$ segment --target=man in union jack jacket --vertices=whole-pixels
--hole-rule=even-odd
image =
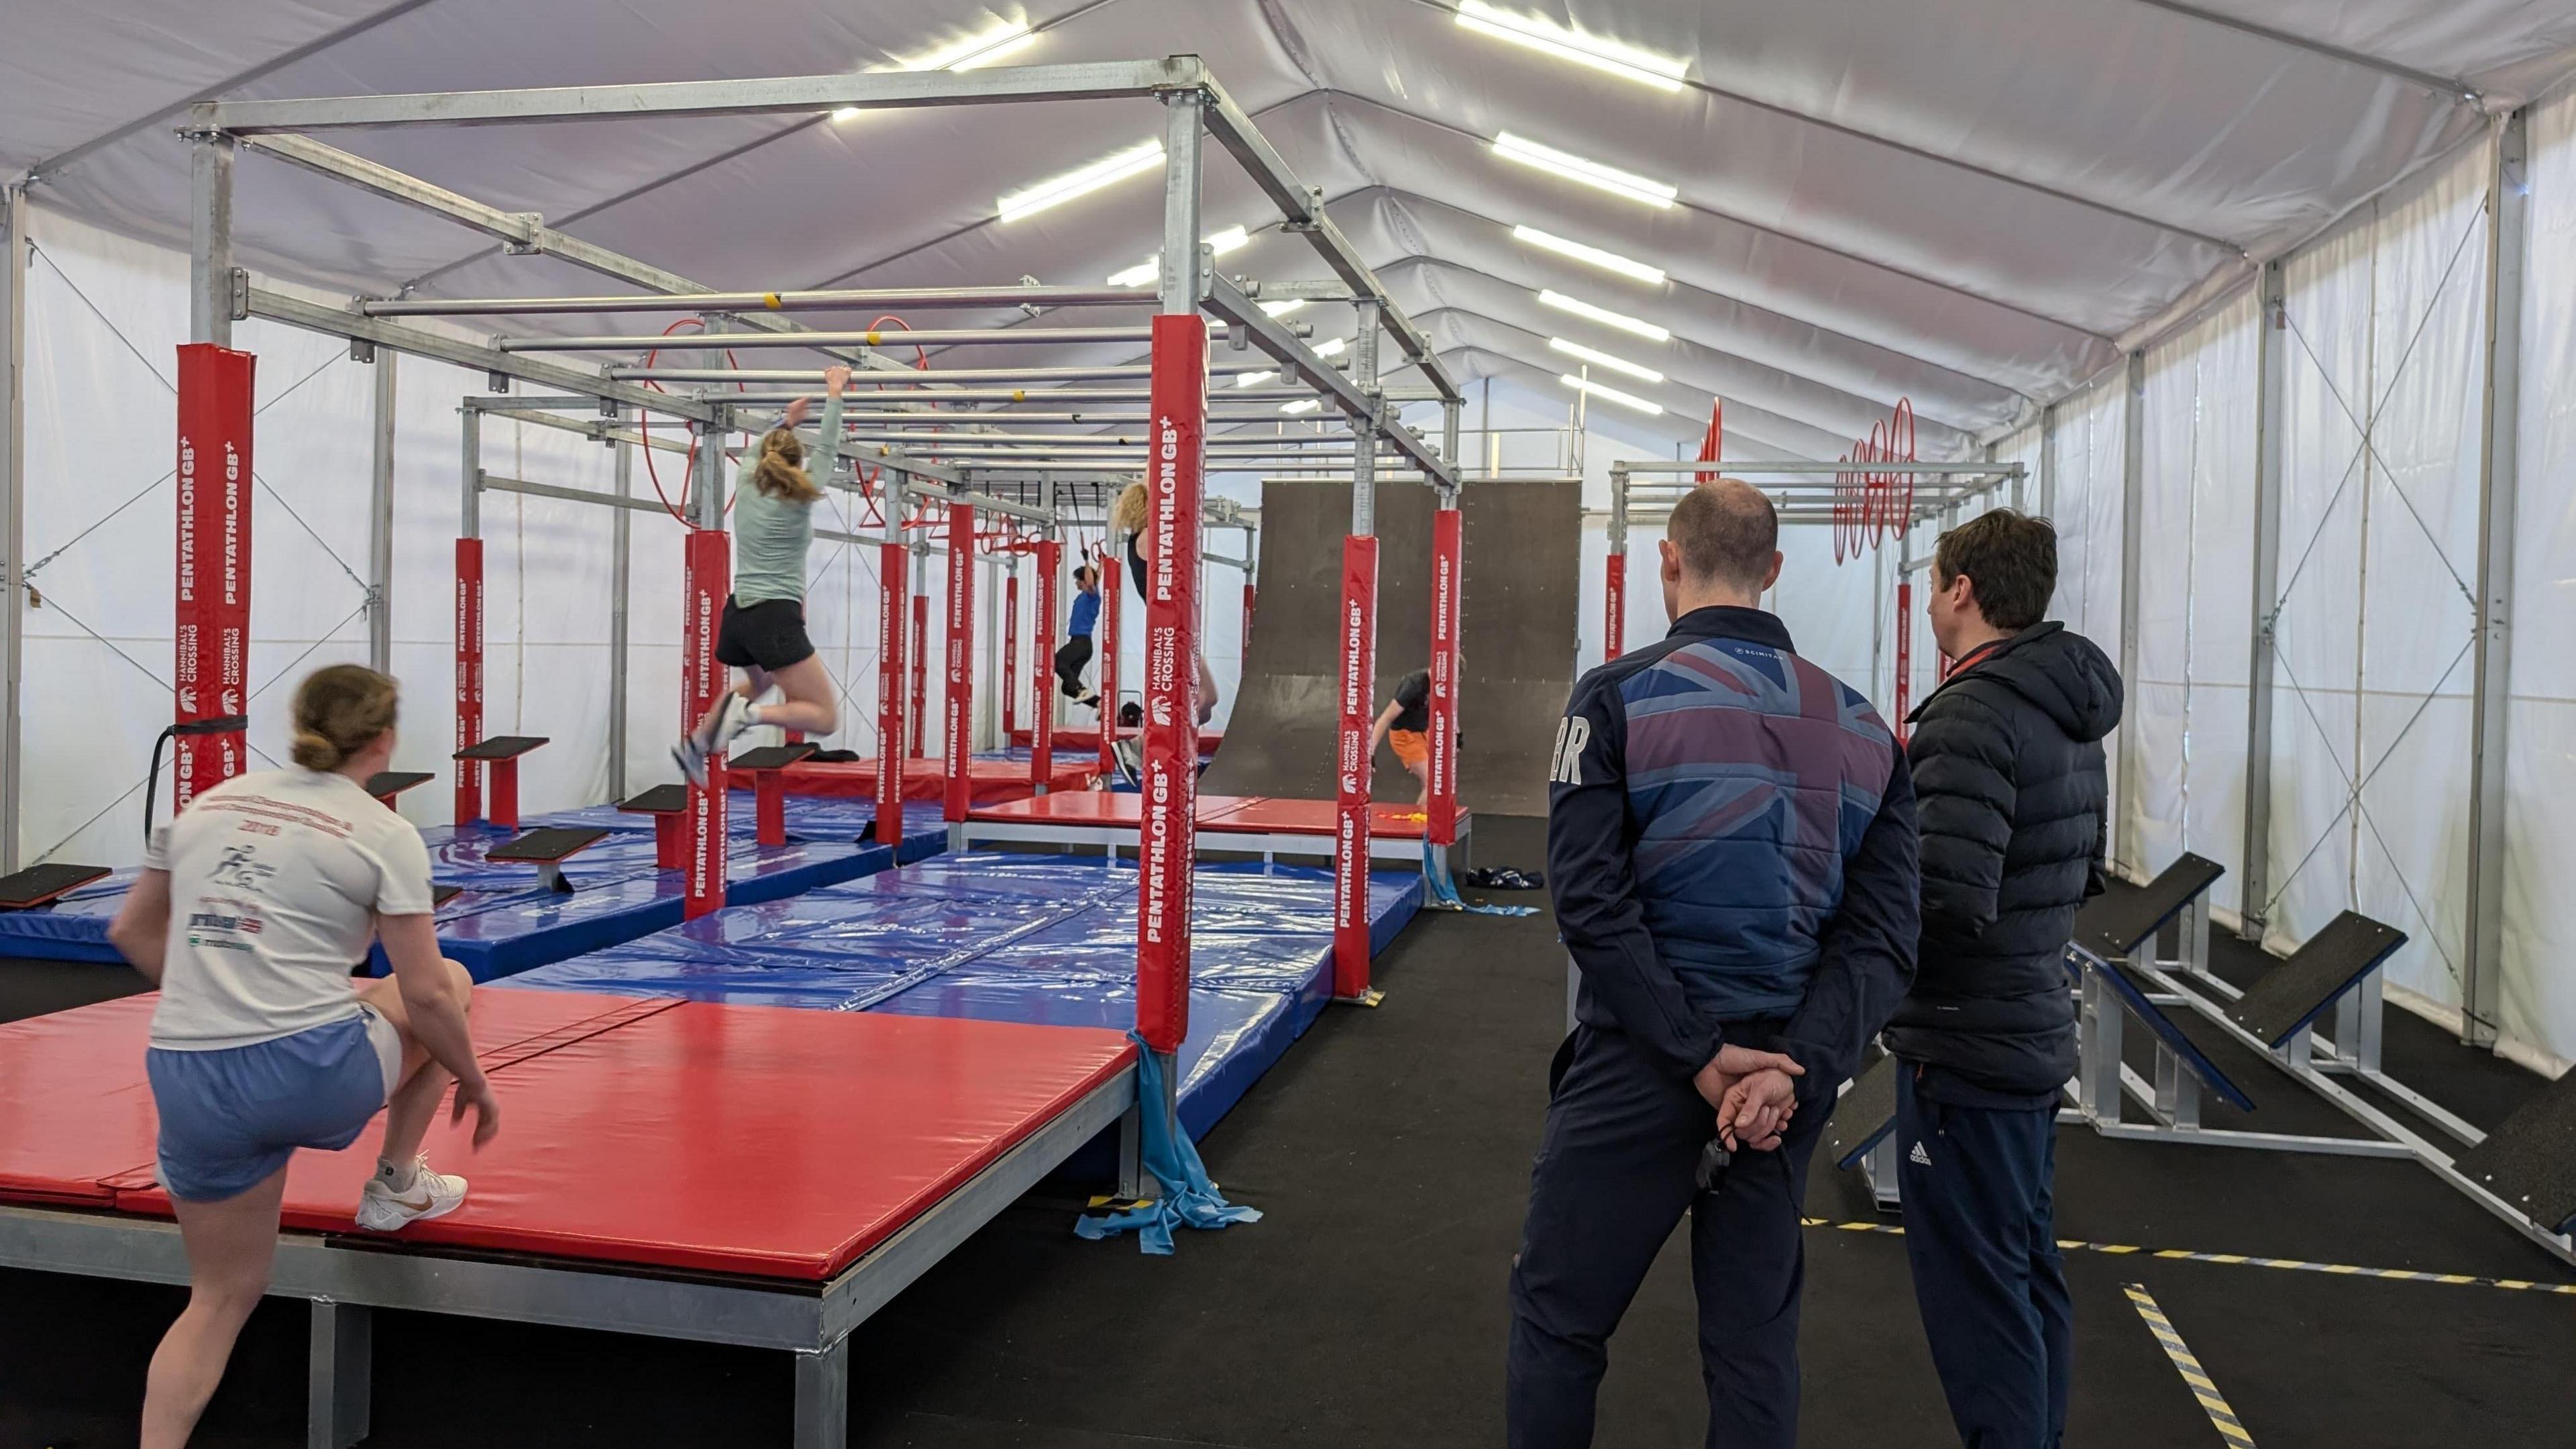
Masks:
[[[1913,791],[1904,753],[1866,698],[1796,654],[1782,621],[1758,606],[1780,570],[1776,512],[1758,489],[1727,479],[1691,491],[1674,509],[1659,553],[1670,635],[1588,673],[1574,688],[1552,766],[1548,874],[1560,931],[1580,975],[1576,1029],[1560,1050],[1512,1291],[1506,1419],[1514,1449],[1588,1445],[1609,1335],[1683,1213],[1688,1210],[1712,1446],[1793,1445],[1799,1392],[1796,1340],[1803,1254],[1799,1213],[1808,1161],[1841,1083],[1905,994],[1915,965],[1920,889]]]

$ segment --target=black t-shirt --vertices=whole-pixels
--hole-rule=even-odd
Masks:
[[[1126,551],[1131,579],[1140,601],[1148,599],[1147,566],[1140,552],[1137,534],[1129,534],[1126,540]]]
[[[1389,728],[1418,733],[1427,731],[1429,721],[1427,705],[1429,693],[1430,676],[1427,670],[1417,670],[1403,677],[1395,687],[1393,699],[1401,708]]]

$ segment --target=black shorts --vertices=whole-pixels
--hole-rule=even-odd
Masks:
[[[802,602],[793,600],[768,600],[744,607],[728,596],[723,612],[715,651],[717,660],[728,667],[777,671],[806,660],[817,652],[807,636]]]

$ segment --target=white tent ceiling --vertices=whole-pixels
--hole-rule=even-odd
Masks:
[[[899,6],[788,0],[647,0],[534,6],[497,0],[249,0],[180,7],[149,0],[15,0],[0,53],[0,174],[34,169],[35,199],[134,235],[185,244],[187,181],[172,114],[184,101],[800,74],[888,65],[1011,18],[1040,31],[1014,62],[1132,59],[1186,50],[1204,56],[1462,374],[1545,381],[1566,367],[1546,339],[1559,334],[1662,370],[1665,383],[1614,379],[1669,409],[1628,423],[1673,440],[1696,439],[1712,394],[1728,399],[1730,431],[1781,453],[1833,457],[1902,395],[1915,401],[1925,456],[1954,456],[2115,362],[2119,353],[2576,70],[2576,7],[2559,0],[1749,0],[1511,0],[1512,7],[1689,62],[1684,88],[1658,92],[1461,28],[1449,0],[1032,0],[1026,10],[935,0]],[[978,107],[806,119],[754,118],[339,133],[333,143],[710,284],[747,288],[1096,281],[1153,250],[1160,211],[1143,179],[1014,224],[994,220],[994,197],[1155,134],[1152,107],[1136,101]],[[374,293],[477,295],[612,290],[566,263],[498,254],[480,237],[272,162],[244,159],[236,214],[240,255],[278,275]],[[1504,130],[1679,187],[1679,204],[1659,211],[1496,158],[1487,142]],[[1636,282],[1514,241],[1522,223],[1663,267],[1666,283]],[[1275,218],[1228,158],[1210,153],[1208,229]],[[1310,248],[1272,230],[1221,265],[1254,278],[1322,276]],[[1533,288],[1555,288],[1671,328],[1669,344],[1623,335],[1539,305]],[[1313,308],[1318,338],[1348,322]]]

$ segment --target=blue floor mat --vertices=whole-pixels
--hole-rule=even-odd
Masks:
[[[510,985],[780,1006],[1129,1029],[1134,1025],[1136,874],[1132,864],[1065,855],[971,852],[947,855],[766,905],[744,905],[615,947],[556,962],[514,978]],[[1180,1114],[1192,1137],[1203,1135],[1323,1012],[1331,987],[1331,876],[1322,869],[1234,862],[1201,864],[1193,887],[1191,1024],[1181,1055]],[[1419,907],[1419,875],[1386,872],[1371,877],[1372,937],[1381,949]]]
[[[655,870],[652,819],[601,806],[531,817],[522,825],[607,828],[613,833],[565,865],[574,893],[559,896],[536,888],[530,865],[488,862],[487,849],[518,834],[486,826],[424,828],[435,884],[462,889],[436,912],[442,949],[482,981],[632,939],[679,923],[685,891],[679,874]],[[728,812],[728,899],[738,904],[772,901],[928,857],[944,849],[946,833],[935,804],[906,806],[904,842],[896,852],[860,838],[874,826],[872,802],[790,798],[787,846],[759,847],[749,806]],[[136,873],[129,868],[93,883],[46,907],[0,914],[0,957],[119,963],[105,933]]]

